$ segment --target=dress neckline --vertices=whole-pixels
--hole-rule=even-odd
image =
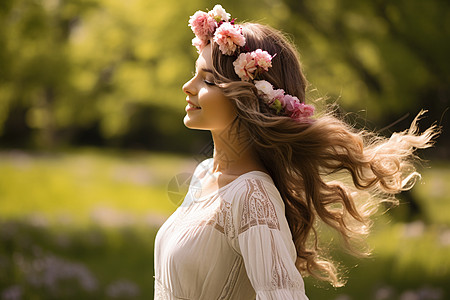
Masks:
[[[225,185],[212,192],[198,198],[197,198],[192,194],[192,190],[190,188],[189,191],[190,192],[193,199],[192,201],[195,202],[201,202],[207,199],[219,194],[219,193],[235,184],[237,182],[243,177],[244,177],[251,174],[258,174],[262,177],[269,178],[271,179],[270,175],[262,171],[256,170],[252,170],[254,171],[249,171],[240,175]]]

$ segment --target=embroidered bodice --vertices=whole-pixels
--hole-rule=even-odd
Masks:
[[[295,267],[296,251],[284,213],[284,204],[270,176],[260,171],[254,171],[244,174],[212,194],[196,198],[197,176],[200,172],[212,169],[212,158],[201,163],[194,173],[190,188],[182,204],[169,218],[158,231],[155,242],[155,299],[190,299],[194,300],[229,299],[294,299],[307,300],[301,275]]]

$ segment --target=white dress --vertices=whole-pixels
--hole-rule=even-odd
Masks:
[[[270,176],[264,172],[254,171],[244,174],[212,194],[196,198],[197,175],[204,170],[212,170],[213,159],[208,159],[201,163],[196,169],[188,192],[182,204],[169,218],[158,231],[155,242],[155,299],[188,299],[195,300],[234,299],[244,300],[251,299],[291,299],[308,300],[305,294],[303,280],[295,265],[296,251],[284,212],[284,203]]]

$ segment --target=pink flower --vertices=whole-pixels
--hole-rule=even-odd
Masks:
[[[234,68],[236,73],[242,80],[246,81],[253,80],[254,76],[253,72],[257,69],[256,63],[251,54],[249,53],[241,53],[237,59],[233,62]]]
[[[268,52],[258,49],[249,53],[244,53],[240,54],[233,64],[235,67],[235,72],[242,80],[246,81],[253,80],[260,72],[264,71],[268,71],[268,68],[272,66],[271,63],[272,56]]]
[[[300,102],[298,98],[297,97],[286,94],[284,97],[285,108],[287,112],[292,113],[293,113],[299,108]]]
[[[256,88],[258,92],[258,96],[262,98],[273,110],[276,110],[276,114],[282,113],[287,116],[299,122],[306,123],[310,123],[311,121],[310,117],[314,114],[314,106],[302,103],[297,97],[285,93],[284,89],[278,89],[274,90],[272,85],[268,81],[262,80],[258,80],[254,82]]]
[[[278,99],[284,107],[285,105],[285,99],[284,101],[285,91],[282,89],[275,89],[277,90],[273,90],[273,91],[270,95],[270,96],[273,100]]]
[[[207,41],[213,34],[217,26],[217,21],[207,13],[202,11],[197,11],[194,15],[190,17],[189,21],[189,25],[197,38],[203,41]]]
[[[219,48],[224,55],[232,55],[236,50],[237,46],[241,47],[245,45],[245,37],[243,36],[239,27],[228,22],[221,24],[219,28],[215,31],[214,36],[214,40],[219,46]]]
[[[215,5],[213,9],[207,13],[218,22],[223,21],[228,22],[230,18],[230,14],[226,12],[224,8],[220,5]]]
[[[315,107],[311,105],[306,105],[308,104],[300,103],[302,104],[302,108],[303,116],[308,118],[312,116],[313,116],[315,109]]]
[[[290,117],[300,122],[308,122],[310,121],[310,117],[313,115],[314,111],[314,106],[305,104],[300,102],[296,102],[294,105],[295,109],[291,111],[290,112]]]
[[[196,47],[199,53],[201,52],[204,47],[208,44],[208,41],[202,40],[197,37],[196,37],[192,39],[192,45]]]
[[[253,58],[255,59],[257,65],[266,71],[268,71],[268,68],[272,66],[271,62],[272,58],[272,56],[266,51],[262,51],[261,49],[257,49],[251,53]]]
[[[291,118],[295,119],[301,114],[300,107],[301,106],[300,101],[297,97],[289,95],[285,95],[284,98],[285,105],[286,111]]]

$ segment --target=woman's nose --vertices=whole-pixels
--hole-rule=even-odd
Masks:
[[[194,79],[194,77],[184,84],[182,88],[183,92],[189,95],[195,95],[196,93],[196,89],[193,83]]]

